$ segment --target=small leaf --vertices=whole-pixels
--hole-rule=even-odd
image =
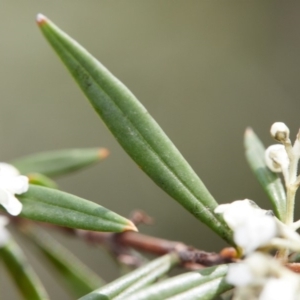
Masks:
[[[162,275],[169,271],[173,266],[179,263],[179,259],[177,255],[172,253],[173,254],[168,254],[156,259],[149,263],[116,280],[97,290],[79,299],[84,300],[112,299],[124,299],[124,296],[135,291],[152,282]]]
[[[187,291],[170,298],[166,298],[166,300],[212,300],[216,299],[216,297],[225,292],[233,288],[232,287],[231,285],[227,283],[224,277],[219,277],[219,278],[209,281],[198,286]]]
[[[0,249],[0,256],[14,280],[15,283],[21,293],[26,300],[45,300],[49,298],[41,282],[24,255],[21,249],[15,241],[11,239],[7,244]]]
[[[27,175],[30,184],[42,186],[50,188],[57,189],[57,184],[52,180],[48,177],[42,174],[38,173],[31,173],[27,174]]]
[[[58,272],[62,276],[58,278],[59,282],[64,281],[73,293],[76,298],[80,297],[94,290],[100,286],[104,285],[104,281],[95,273],[80,261],[74,254],[64,247],[48,234],[44,231],[36,227],[31,226],[27,226],[23,231],[30,240],[32,242],[36,245],[50,263]]]
[[[218,204],[202,182],[167,136],[143,106],[130,91],[88,52],[49,20],[42,15],[38,15],[38,23],[44,35],[65,64],[85,94],[96,111],[124,149],[144,172],[159,186],[198,219],[203,222],[227,241],[232,244],[232,233],[220,216],[215,214],[214,210]]]
[[[224,276],[226,275],[228,269],[228,265],[222,265],[206,268],[197,272],[190,272],[170,278],[152,285],[136,293],[132,294],[128,297],[123,299],[130,300],[163,300],[176,295],[192,289],[205,283]]]
[[[248,128],[245,133],[244,142],[245,147],[246,151],[246,157],[249,164],[256,177],[263,188],[267,194],[271,201],[276,215],[280,220],[284,220],[286,209],[286,196],[284,188],[281,180],[277,174],[269,170],[269,169],[266,165],[264,157],[265,153],[265,149],[262,143],[252,129]]]
[[[39,153],[18,159],[11,162],[22,174],[35,173],[40,173],[47,176],[52,177],[67,174],[74,171],[84,168],[88,166],[96,163],[107,157],[109,153],[107,149],[101,148],[92,148],[88,149],[69,149],[57,151]]]
[[[20,216],[26,218],[37,221],[46,222],[62,226],[81,229],[97,231],[120,232],[128,230],[138,231],[132,222],[105,208],[95,203],[70,194],[53,189],[38,186],[30,185],[28,192],[18,196],[19,200],[23,203],[23,208]]]

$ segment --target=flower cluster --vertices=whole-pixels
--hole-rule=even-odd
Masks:
[[[297,168],[300,155],[300,131],[293,146],[289,138],[290,132],[287,126],[281,122],[275,122],[271,128],[271,136],[282,144],[276,144],[268,147],[265,153],[265,161],[268,168],[272,171],[278,173],[282,173],[286,189],[286,209],[285,214],[282,220],[277,219],[273,212],[264,210],[259,207],[252,201],[247,199],[243,200],[239,200],[229,204],[224,204],[220,205],[215,209],[215,213],[221,214],[224,220],[233,231],[233,235],[234,241],[246,258],[239,263],[232,264],[229,269],[226,279],[228,283],[232,284],[236,287],[233,299],[238,300],[246,299],[257,300],[300,300],[300,276],[287,269],[284,265],[287,261],[289,251],[300,251],[300,236],[295,232],[300,226],[300,221],[294,222],[294,203],[296,191],[300,184],[300,176],[297,176]],[[276,250],[276,258],[270,255],[270,250]]]
[[[19,215],[22,209],[22,203],[13,195],[17,194],[21,194],[27,191],[29,186],[28,181],[28,177],[21,175],[17,169],[11,165],[4,163],[0,163],[0,204],[6,209],[8,213],[14,216]]]
[[[17,169],[11,165],[6,163],[0,163],[0,203],[6,210],[11,215],[15,216],[21,213],[22,209],[22,204],[15,196],[15,194],[20,194],[25,193],[28,189],[29,185],[28,181],[28,177],[21,175]],[[2,247],[6,244],[9,239],[10,235],[8,231],[5,227],[9,222],[8,218],[4,216],[0,216],[0,247]]]
[[[277,260],[268,255],[259,252],[255,252],[244,260],[243,263],[234,264],[230,266],[227,276],[227,282],[237,286],[234,298],[240,300],[245,299],[274,300],[300,300],[300,277],[285,267]]]
[[[284,177],[285,183],[287,187],[294,185],[298,187],[300,182],[297,176],[297,167],[300,156],[300,136],[299,132],[293,146],[289,137],[290,132],[288,127],[284,123],[280,122],[275,122],[272,126],[270,131],[273,138],[282,144],[278,144],[272,145],[268,147],[265,153],[265,160],[267,165],[273,172],[282,173]]]

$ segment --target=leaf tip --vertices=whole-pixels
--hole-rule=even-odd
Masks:
[[[108,149],[104,148],[99,148],[98,155],[99,159],[101,160],[107,158],[110,153]]]
[[[138,232],[138,230],[134,223],[128,220],[128,224],[125,226],[124,227],[123,232],[128,231],[133,231]]]
[[[245,137],[247,137],[253,135],[253,133],[254,133],[252,128],[251,127],[247,127],[245,131]]]
[[[43,14],[39,13],[38,15],[37,13],[36,21],[39,26],[41,26],[46,23],[47,23],[47,19]]]

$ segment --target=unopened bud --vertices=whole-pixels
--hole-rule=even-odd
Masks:
[[[271,128],[270,132],[272,137],[276,140],[280,142],[284,142],[288,140],[290,132],[288,127],[287,127],[285,123],[281,122],[275,122],[271,127]]]
[[[289,159],[286,151],[284,145],[276,144],[268,147],[265,152],[265,160],[268,167],[271,171],[279,173],[279,172],[283,172],[285,170],[289,167]]]

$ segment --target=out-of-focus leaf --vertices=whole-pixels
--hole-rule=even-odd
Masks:
[[[120,278],[89,294],[79,299],[82,300],[92,300],[117,299],[124,299],[125,296],[138,290],[152,282],[167,272],[175,265],[179,263],[179,259],[177,255],[172,253],[156,259],[149,263]]]
[[[232,233],[220,216],[215,214],[214,210],[218,204],[202,182],[164,132],[143,106],[129,90],[88,52],[49,20],[40,14],[37,20],[44,35],[65,64],[99,115],[124,149],[138,165],[152,180],[198,219],[203,222],[227,241],[233,245]]]
[[[197,272],[190,272],[170,278],[152,285],[136,293],[131,294],[129,297],[124,298],[124,300],[163,300],[176,295],[180,294],[184,292],[192,289],[212,280],[222,277],[226,275],[228,269],[228,265],[222,265],[206,268]]]
[[[289,257],[289,262],[292,263],[296,263],[294,262],[299,263],[300,261],[300,253],[297,253],[296,252],[292,253]]]
[[[12,161],[11,164],[15,166],[22,174],[35,173],[40,173],[47,176],[52,177],[67,174],[74,171],[81,169],[94,164],[102,160],[108,156],[108,150],[104,148],[88,148],[86,149],[69,149],[57,151],[39,153],[28,156]]]
[[[18,245],[15,241],[11,239],[7,244],[0,249],[0,256],[14,280],[15,283],[25,300],[45,300],[49,298],[41,282],[29,263]]]
[[[57,189],[57,184],[52,180],[48,177],[42,174],[38,173],[31,173],[27,174],[27,175],[30,184],[42,186],[50,188]]]
[[[286,194],[281,180],[278,175],[270,170],[266,165],[264,155],[265,157],[265,150],[264,146],[258,137],[253,131],[252,129],[248,128],[245,133],[244,139],[244,143],[246,151],[246,157],[249,164],[256,177],[268,196],[271,201],[276,215],[280,220],[284,220],[285,216],[286,208]]]
[[[58,272],[61,276],[57,280],[65,282],[76,298],[80,297],[104,285],[104,281],[95,273],[85,265],[71,252],[59,243],[46,232],[36,227],[31,226],[27,226],[24,232],[29,239],[36,245],[50,263]]]
[[[97,231],[120,232],[128,230],[137,231],[135,225],[129,220],[95,203],[70,194],[53,189],[38,186],[30,185],[28,192],[18,196],[19,200],[23,203],[23,208],[20,216],[37,221],[46,222],[62,226],[81,229]]]
[[[219,278],[206,282],[198,286],[187,291],[172,297],[166,298],[164,299],[169,300],[212,300],[216,299],[216,297],[225,292],[233,288],[232,287],[232,286],[226,282],[224,277],[219,277]]]

